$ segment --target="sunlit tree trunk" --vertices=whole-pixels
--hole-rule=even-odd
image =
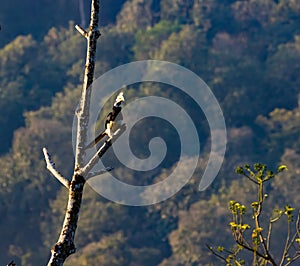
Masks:
[[[83,189],[85,182],[85,174],[83,170],[85,166],[84,157],[85,159],[85,153],[84,149],[87,136],[87,127],[89,119],[89,109],[91,92],[90,85],[93,83],[96,54],[96,44],[100,34],[98,30],[99,14],[99,0],[92,0],[90,25],[88,31],[85,31],[81,26],[76,26],[76,28],[87,40],[87,52],[85,70],[84,79],[81,98],[80,105],[77,111],[77,116],[78,120],[77,125],[77,136],[74,172],[71,181],[69,181],[60,174],[56,169],[47,150],[44,148],[44,153],[47,165],[47,167],[51,172],[63,185],[67,187],[69,191],[69,195],[66,213],[61,232],[58,240],[51,250],[51,257],[48,263],[48,266],[56,266],[63,265],[66,258],[76,251],[74,240],[81,205]]]

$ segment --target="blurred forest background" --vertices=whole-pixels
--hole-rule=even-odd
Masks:
[[[290,170],[274,180],[268,188],[270,206],[290,204],[296,208],[300,207],[299,183],[300,163],[300,75],[300,0],[287,0],[100,0],[101,35],[98,43],[96,77],[112,68],[135,60],[150,59],[167,60],[184,66],[195,72],[209,85],[219,102],[224,113],[228,132],[228,145],[225,161],[219,174],[210,188],[200,193],[197,189],[210,149],[210,141],[208,127],[204,117],[192,116],[199,113],[193,101],[172,88],[167,88],[154,84],[144,84],[130,88],[127,96],[131,98],[150,95],[160,95],[170,98],[183,106],[191,116],[200,132],[201,154],[198,167],[191,181],[178,193],[167,201],[148,207],[128,207],[109,202],[86,186],[76,239],[78,252],[67,260],[66,265],[119,265],[142,266],[153,265],[168,266],[221,264],[207,249],[205,244],[226,245],[232,244],[227,202],[232,199],[245,203],[254,199],[253,187],[234,173],[234,167],[244,163],[262,162],[273,168],[283,162]],[[69,177],[73,163],[71,136],[73,116],[80,94],[86,49],[86,42],[74,28],[74,24],[82,21],[78,0],[23,0],[0,1],[0,111],[0,187],[0,265],[5,265],[13,259],[21,266],[46,265],[50,249],[57,239],[62,222],[67,201],[67,191],[45,169],[42,147],[47,146],[60,170]],[[138,136],[138,130],[133,132],[137,155],[146,156],[145,148],[150,138],[162,134],[171,150],[163,164],[155,171],[143,176],[121,167],[115,170],[128,182],[135,184],[149,184],[164,179],[175,165],[179,155],[173,142],[177,135],[171,127],[165,126],[163,132],[156,132],[159,127],[154,125],[148,136]],[[279,226],[273,238],[272,253],[278,252],[285,231]],[[88,19],[90,1],[85,0],[84,11]]]

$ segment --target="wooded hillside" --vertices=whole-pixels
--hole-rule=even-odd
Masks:
[[[104,199],[87,186],[85,190],[76,239],[78,252],[69,258],[65,265],[127,265],[134,266],[161,265],[220,265],[218,260],[207,250],[206,244],[224,245],[231,239],[227,202],[233,198],[246,202],[252,201],[254,188],[234,173],[234,168],[244,163],[261,162],[271,167],[284,163],[290,169],[277,179],[267,189],[274,195],[269,200],[272,206],[290,204],[296,208],[300,208],[300,126],[300,77],[300,1],[282,0],[209,0],[122,0],[106,1],[100,1],[100,12],[101,36],[98,43],[96,70],[96,77],[117,66],[137,60],[156,59],[173,62],[192,70],[208,84],[218,100],[225,116],[228,136],[228,143],[225,161],[219,174],[210,188],[203,192],[198,192],[198,186],[210,149],[210,133],[205,117],[194,117],[198,112],[193,101],[173,88],[151,83],[137,84],[129,88],[126,96],[129,101],[137,97],[153,95],[165,97],[177,102],[191,115],[200,134],[201,156],[197,170],[190,182],[178,193],[167,201],[147,207],[129,207],[116,204]],[[78,103],[84,66],[85,43],[73,26],[81,20],[77,1],[21,1],[12,0],[0,2],[0,111],[0,167],[1,171],[0,178],[0,264],[5,265],[13,259],[20,265],[30,266],[46,264],[51,246],[55,243],[61,226],[65,208],[67,191],[46,171],[41,147],[47,145],[50,150],[57,151],[53,156],[58,167],[67,177],[72,169],[73,157],[71,133],[75,109]],[[172,127],[160,122],[153,126],[148,135],[139,136],[138,130],[132,131],[135,153],[142,158],[147,156],[149,139],[161,135],[169,146],[166,160],[155,171],[143,175],[121,166],[115,170],[122,179],[131,184],[144,185],[162,180],[175,167],[179,152],[177,146],[178,137]],[[274,242],[281,242],[280,228]],[[274,253],[281,247],[274,245]],[[89,13],[88,2],[84,12]]]

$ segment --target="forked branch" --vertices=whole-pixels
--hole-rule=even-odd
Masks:
[[[85,151],[84,149],[87,137],[89,114],[89,109],[91,93],[91,86],[93,81],[96,55],[96,44],[100,34],[98,30],[99,12],[99,0],[92,0],[90,25],[88,33],[78,25],[76,28],[87,40],[87,52],[83,86],[81,96],[80,105],[77,111],[77,129],[75,162],[74,171],[71,182],[67,184],[66,179],[56,170],[49,154],[45,148],[44,150],[44,154],[47,165],[47,167],[55,177],[68,187],[69,191],[69,195],[67,208],[63,225],[58,241],[53,247],[51,251],[51,256],[47,266],[62,266],[67,257],[76,251],[74,240],[81,204],[84,185],[86,180],[82,172],[84,165],[85,155]]]
[[[46,162],[46,166],[47,168],[52,174],[55,177],[67,188],[69,189],[70,185],[69,179],[68,181],[63,175],[56,169],[55,163],[52,161],[51,157],[46,148],[43,148],[44,157]]]

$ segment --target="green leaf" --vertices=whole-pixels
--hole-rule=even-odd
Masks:
[[[234,222],[230,222],[229,224],[233,230],[234,229],[235,229],[239,226]]]
[[[223,252],[224,251],[224,247],[220,246],[219,245],[217,249],[219,252]]]
[[[236,168],[236,173],[242,175],[246,174],[245,173],[243,167],[240,167],[240,166]]]
[[[280,165],[277,170],[278,173],[285,171],[283,170],[288,170],[287,166],[285,165]]]
[[[229,205],[232,206],[236,203],[234,200],[230,200]]]
[[[296,209],[291,207],[292,206],[287,205],[285,208],[286,212],[292,212]]]
[[[242,224],[244,225],[241,225],[241,229],[246,230],[246,229],[250,229],[250,225],[246,224]]]
[[[266,166],[260,163],[256,163],[255,165],[254,163],[254,170],[257,171],[265,170],[266,168]]]

